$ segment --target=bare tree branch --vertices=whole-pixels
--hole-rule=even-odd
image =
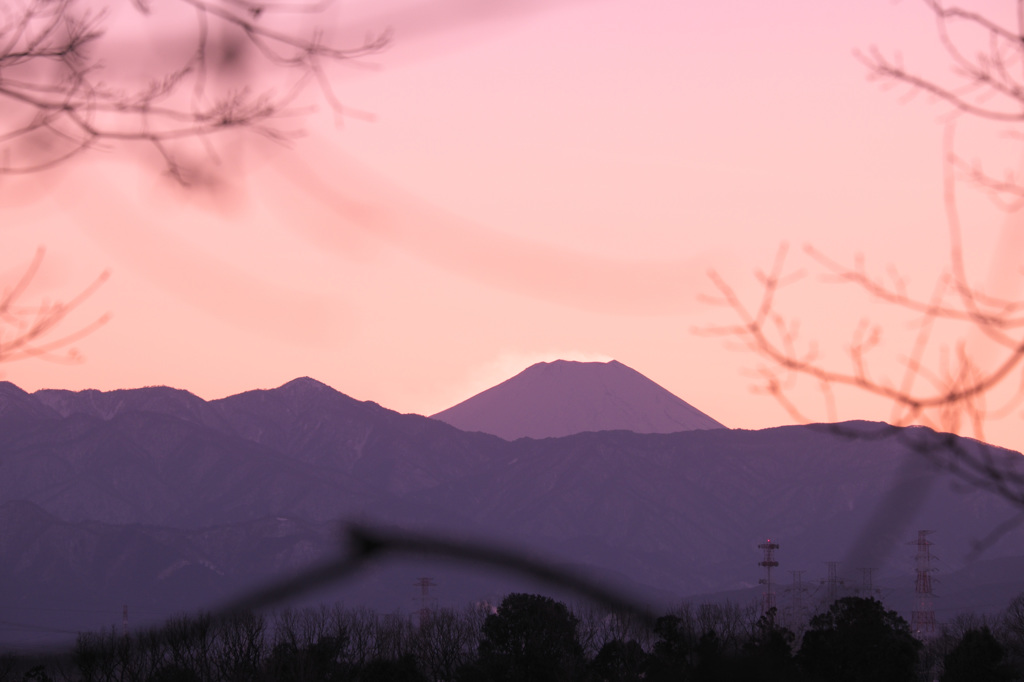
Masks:
[[[950,61],[951,82],[941,81],[935,77],[916,73],[907,69],[899,57],[887,57],[875,46],[864,52],[855,52],[857,57],[869,70],[871,77],[883,83],[902,86],[910,93],[928,94],[950,105],[960,113],[995,121],[1018,122],[1024,120],[1024,75],[1017,71],[1024,66],[1024,46],[1018,28],[1009,29],[981,14],[956,5],[946,6],[939,0],[922,0],[933,16],[939,41]],[[952,32],[956,29],[979,35],[974,40],[958,39]],[[1019,24],[1022,9],[1017,5]],[[984,45],[984,49],[976,49],[976,45]]]
[[[914,94],[927,94],[951,109],[944,133],[944,196],[949,244],[947,265],[934,284],[930,298],[919,298],[910,293],[898,272],[891,271],[886,278],[871,274],[860,255],[847,265],[809,245],[805,250],[826,284],[852,288],[905,323],[904,328],[914,330],[904,347],[894,346],[879,324],[863,320],[854,330],[842,361],[820,354],[816,342],[799,337],[798,317],[782,312],[781,287],[792,279],[786,268],[787,247],[781,246],[769,274],[756,273],[761,297],[748,303],[740,298],[736,288],[712,271],[709,278],[719,295],[709,302],[729,310],[736,323],[697,331],[726,338],[758,359],[754,391],[772,396],[795,420],[811,421],[792,390],[800,377],[817,383],[830,418],[835,419],[834,392],[842,387],[889,402],[893,428],[919,424],[939,430],[984,439],[986,423],[996,416],[1008,414],[1024,401],[1024,301],[1001,298],[974,285],[967,275],[957,193],[959,184],[966,182],[987,193],[1000,206],[1012,211],[1024,205],[1024,188],[1013,173],[992,174],[977,162],[968,164],[955,150],[957,120],[973,118],[988,123],[1024,124],[1024,0],[1015,0],[1016,25],[1008,28],[981,13],[937,0],[922,0],[935,22],[938,39],[949,60],[950,77],[929,76],[905,68],[900,57],[887,57],[876,47],[857,54],[872,78]],[[1024,507],[1024,481],[1001,469],[985,456],[959,446],[952,440],[925,444],[917,449],[973,486],[989,489]],[[993,359],[984,363],[972,352],[973,344],[981,339],[997,350]],[[878,369],[888,365],[897,358],[903,367],[899,377],[890,377]],[[1024,141],[1024,130],[1012,129],[1006,137]],[[989,405],[997,394],[1004,403],[994,410]]]
[[[332,89],[324,68],[324,62],[352,62],[385,48],[391,37],[386,29],[352,46],[339,46],[327,40],[316,20],[295,27],[294,16],[306,15],[320,19],[331,3],[262,3],[245,0],[173,0],[171,7],[192,12],[192,20],[180,20],[167,30],[181,56],[157,58],[160,72],[141,85],[119,79],[97,54],[112,46],[110,13],[91,11],[86,0],[11,0],[0,14],[0,174],[36,173],[108,144],[134,143],[153,148],[170,174],[183,183],[190,179],[179,146],[182,141],[199,140],[211,154],[208,138],[230,130],[247,130],[277,141],[286,141],[296,134],[281,127],[282,121],[301,113],[296,107],[311,84],[318,87],[325,101],[339,116],[348,113]],[[149,21],[167,21],[167,11],[157,18],[149,0],[134,0],[132,11]]]
[[[40,248],[27,268],[13,284],[0,291],[0,363],[29,358],[35,358],[61,362],[78,362],[82,358],[73,345],[109,321],[109,315],[104,315],[66,331],[59,329],[68,316],[90,298],[109,277],[109,272],[104,272],[91,283],[66,302],[45,300],[39,303],[24,303],[27,292],[42,263],[45,252]]]

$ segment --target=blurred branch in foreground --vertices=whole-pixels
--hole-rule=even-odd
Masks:
[[[491,545],[453,539],[421,532],[397,530],[359,524],[347,524],[339,539],[347,545],[347,551],[337,558],[312,567],[290,578],[244,596],[214,613],[214,619],[228,618],[282,603],[291,598],[327,585],[348,580],[371,563],[395,555],[410,555],[454,560],[483,567],[509,571],[541,581],[552,587],[569,590],[613,612],[635,616],[648,626],[653,626],[655,618],[647,608],[580,575],[528,556],[523,552]]]
[[[342,108],[325,69],[329,62],[352,61],[380,50],[390,41],[388,31],[369,36],[353,47],[342,47],[325,39],[326,12],[332,1],[317,2],[230,0],[178,0],[162,3],[134,0],[127,16],[96,9],[88,0],[13,0],[0,6],[0,174],[39,172],[105,145],[140,143],[157,152],[167,171],[181,183],[193,179],[189,142],[197,143],[208,161],[217,158],[208,138],[231,129],[244,129],[281,142],[299,133],[283,129],[281,120],[302,114],[300,97],[312,83],[338,115],[354,113]]]

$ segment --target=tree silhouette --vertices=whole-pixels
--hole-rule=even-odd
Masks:
[[[960,641],[944,658],[943,664],[944,670],[940,682],[998,682],[1014,678],[1011,672],[1003,663],[1006,650],[996,639],[986,625],[979,628],[973,628],[966,631]]]
[[[592,662],[590,668],[592,677],[599,682],[637,682],[646,679],[644,672],[647,656],[639,643],[635,640],[624,641],[617,639],[604,643]]]
[[[780,624],[777,619],[778,613],[777,608],[773,607],[762,615],[754,625],[752,634],[743,647],[742,666],[742,676],[751,679],[757,678],[765,682],[783,682],[794,679],[796,675],[796,669],[793,657],[792,644],[795,638],[794,633]]]
[[[406,654],[397,659],[381,658],[373,659],[365,665],[359,673],[358,678],[361,682],[428,682],[428,678],[418,669],[416,660],[412,654]]]
[[[799,664],[809,679],[833,682],[855,682],[863,680],[873,680],[877,682],[908,682],[915,679],[917,652],[922,644],[911,635],[909,624],[894,611],[887,611],[878,600],[856,597],[848,597],[835,601],[827,611],[812,618],[809,629],[804,635],[797,659]]]
[[[548,597],[533,594],[513,593],[505,597],[495,613],[488,616],[483,624],[482,637],[478,649],[479,665],[487,680],[511,682],[552,682],[575,679],[582,673],[582,650],[576,634],[577,621],[565,605]]]
[[[690,665],[690,656],[695,643],[693,636],[680,617],[675,615],[667,615],[657,619],[653,629],[657,638],[648,661],[647,680],[673,680],[682,678],[686,675]]]
[[[460,613],[450,609],[432,609],[428,616],[420,622],[415,638],[415,648],[417,657],[431,679],[440,682],[448,682],[454,679],[459,668],[468,663],[475,653],[480,631],[473,619],[474,611],[470,610]]]

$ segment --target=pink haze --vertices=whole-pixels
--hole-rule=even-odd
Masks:
[[[735,322],[728,312],[700,300],[713,292],[706,271],[718,270],[752,306],[758,293],[755,271],[769,267],[781,241],[792,245],[794,269],[808,264],[799,249],[806,242],[847,263],[862,252],[879,272],[893,263],[916,291],[927,297],[947,251],[941,180],[941,105],[878,88],[853,53],[876,45],[925,70],[940,68],[930,17],[919,3],[813,1],[686,3],[657,0],[489,4],[450,0],[435,3],[354,1],[339,7],[338,26],[356,36],[385,22],[395,29],[393,49],[334,75],[343,103],[375,117],[337,120],[323,108],[307,122],[308,134],[287,149],[256,138],[217,141],[225,167],[240,164],[218,193],[181,189],[159,173],[159,160],[101,152],[50,173],[0,179],[1,272],[8,282],[42,244],[48,255],[30,293],[39,298],[65,298],[108,268],[112,278],[68,323],[72,327],[110,311],[113,321],[78,344],[85,362],[69,365],[36,360],[0,365],[0,377],[26,388],[108,389],[166,384],[212,399],[309,375],[349,395],[404,412],[436,413],[540,361],[617,359],[728,427],[757,428],[789,423],[792,418],[772,400],[749,391],[757,360],[693,329]],[[843,361],[851,333],[861,319],[881,314],[859,299],[808,278],[783,301],[830,356]],[[1020,253],[1020,241],[1007,245],[1008,219],[981,197],[964,194],[962,205],[971,274],[1009,293],[1020,278],[1002,279],[993,254]],[[843,395],[838,415],[826,413],[813,386],[799,388],[813,419],[888,419],[887,405]],[[967,128],[962,138],[972,155],[1016,166],[1004,143]],[[1021,449],[1019,414],[989,427],[992,442]],[[879,376],[899,377],[899,352],[880,357]],[[912,332],[883,317],[897,341]]]

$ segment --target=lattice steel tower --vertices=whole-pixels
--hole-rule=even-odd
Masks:
[[[845,583],[843,579],[838,576],[838,561],[826,561],[827,571],[827,578],[821,581],[821,585],[825,586],[826,590],[825,598],[826,600],[825,607],[827,608],[840,598],[840,588],[845,588]]]
[[[860,586],[856,590],[856,595],[866,598],[874,598],[880,600],[882,590],[874,586],[873,576],[876,569],[873,567],[862,567],[861,570],[862,577]]]
[[[431,611],[432,601],[429,594],[430,587],[436,587],[437,584],[429,577],[422,577],[412,584],[421,588],[418,613],[419,619],[419,624],[421,627],[429,620]]]
[[[772,608],[776,607],[775,593],[773,587],[772,577],[771,573],[772,569],[778,566],[779,562],[774,559],[774,551],[779,549],[779,544],[772,542],[769,537],[766,542],[758,545],[758,548],[763,550],[763,560],[757,564],[765,569],[765,577],[760,579],[759,583],[765,586],[762,602],[762,613],[766,613]]]
[[[916,609],[912,612],[911,629],[914,635],[921,639],[934,637],[937,633],[933,600],[934,596],[932,585],[931,549],[932,543],[926,537],[935,531],[920,530],[916,541],[908,543],[917,547],[917,551],[915,555],[916,567],[915,592],[916,600]]]
[[[807,571],[801,570],[791,570],[792,582],[791,586],[785,590],[789,597],[789,606],[785,608],[784,621],[787,627],[794,632],[800,631],[809,619],[808,609],[804,604],[804,597],[808,590],[801,577]]]

